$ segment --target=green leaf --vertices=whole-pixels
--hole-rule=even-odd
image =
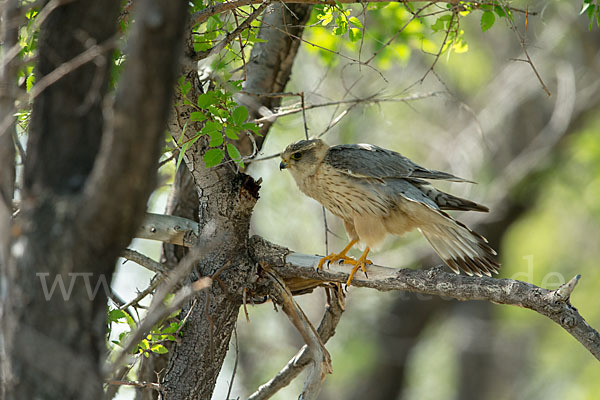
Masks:
[[[254,123],[245,123],[240,126],[244,129],[250,130],[258,134],[259,132],[259,127]]]
[[[26,81],[26,91],[29,92],[33,86],[35,82],[35,76],[33,75],[29,75]]]
[[[228,143],[226,147],[227,147],[227,151],[232,160],[233,160],[240,163],[239,164],[243,167],[242,157],[239,151],[233,144],[229,143]]]
[[[185,153],[189,147],[190,146],[190,142],[186,142],[183,146],[179,152],[176,164],[176,170],[178,169],[183,159],[183,157]]]
[[[225,130],[225,135],[229,138],[233,140],[238,140],[239,138],[239,137],[235,129],[231,127],[226,127]]]
[[[147,339],[144,339],[140,342],[139,347],[144,350],[148,350],[150,347],[149,343]]]
[[[355,28],[350,28],[348,31],[349,39],[353,42],[355,42],[361,39],[362,35],[362,33],[361,29]]]
[[[223,137],[222,133],[219,131],[213,130],[209,132],[208,131],[209,138],[210,136],[209,145],[211,147],[217,147],[222,145],[224,140]]]
[[[450,17],[452,16],[447,14],[437,18],[437,19],[435,23],[431,26],[431,29],[435,32],[446,30],[452,17]]]
[[[350,17],[349,20],[350,23],[359,28],[363,28],[363,26],[360,20],[356,17]]]
[[[584,13],[588,8],[591,5],[592,1],[593,0],[584,0],[582,7],[582,9],[580,11],[580,15]]]
[[[167,327],[161,330],[163,331],[160,332],[165,333],[172,333],[176,332],[179,326],[179,323],[173,322]]]
[[[197,105],[201,108],[206,108],[210,105],[212,105],[217,102],[216,96],[215,96],[214,92],[207,92],[209,93],[202,94],[198,96]]]
[[[150,350],[155,353],[159,354],[163,354],[168,353],[168,350],[164,345],[160,344],[156,344],[152,346]]]
[[[507,15],[509,19],[512,19],[512,14],[509,9],[506,9],[507,12],[505,12],[505,8],[499,5],[494,6],[494,10],[499,17],[507,17]]]
[[[494,25],[495,21],[495,16],[492,12],[488,11],[486,11],[482,13],[480,24],[481,26],[482,32],[484,32],[488,30]]]
[[[215,121],[207,121],[201,131],[202,134],[210,134],[210,132],[215,131],[221,132],[223,127],[224,126],[220,123]]]
[[[191,113],[190,118],[191,121],[196,121],[198,122],[203,121],[207,119],[207,116],[203,113],[199,111],[196,111]]]
[[[343,16],[339,15],[336,19],[336,28],[334,28],[333,33],[336,35],[342,35],[347,32],[348,26],[346,19]]]
[[[186,82],[185,76],[181,76],[179,79],[179,86],[181,91],[183,95],[187,95],[191,88],[191,83],[187,81]]]
[[[120,319],[122,318],[126,318],[126,313],[122,310],[118,309],[114,309],[114,310],[109,311],[108,316],[108,321],[111,322],[116,322]]]
[[[249,114],[247,109],[243,106],[238,106],[240,107],[235,108],[232,114],[232,118],[233,122],[237,125],[239,125],[243,124],[248,117]]]
[[[205,164],[206,167],[209,168],[217,165],[223,161],[224,157],[224,151],[221,149],[218,148],[214,149],[210,149],[205,153],[203,157]]]

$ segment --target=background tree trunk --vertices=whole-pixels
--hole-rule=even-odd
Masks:
[[[2,260],[2,278],[6,279],[9,292],[5,294],[2,312],[3,345],[13,377],[3,377],[8,399],[99,399],[103,397],[103,373],[101,368],[106,350],[106,305],[111,277],[119,254],[130,241],[141,221],[148,197],[155,185],[157,163],[170,103],[188,9],[185,1],[158,4],[152,1],[140,0],[135,24],[131,31],[128,58],[112,109],[105,101],[111,62],[110,50],[115,37],[120,2],[114,0],[99,2],[89,0],[70,3],[56,8],[42,24],[38,45],[37,82],[59,67],[97,44],[102,48],[94,62],[73,69],[39,93],[34,102],[24,170],[25,179],[19,216],[12,222],[11,235],[3,245],[13,251]],[[55,282],[67,287],[64,296],[58,286],[50,293]]]

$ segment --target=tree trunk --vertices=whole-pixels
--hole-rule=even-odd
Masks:
[[[253,282],[256,278],[256,266],[248,251],[249,226],[252,209],[258,197],[258,185],[247,175],[234,171],[231,165],[227,164],[209,169],[204,167],[202,156],[207,148],[207,143],[201,139],[186,154],[186,162],[193,176],[199,201],[199,219],[201,226],[201,242],[215,242],[214,250],[198,268],[194,278],[200,276],[212,276],[218,271],[218,281],[183,308],[182,315],[190,314],[183,331],[182,342],[174,345],[163,382],[166,399],[210,399],[229,345],[230,338],[235,325],[244,290],[251,292]],[[259,37],[268,42],[256,44],[252,52],[252,62],[248,65],[246,90],[264,93],[280,92],[285,86],[291,73],[291,68],[300,41],[275,29],[261,28]],[[278,4],[267,8],[264,21],[285,30],[292,29],[295,36],[301,36],[304,24],[308,18],[311,7],[304,5],[289,5],[301,21],[291,17],[287,8]],[[190,110],[177,101],[176,120],[170,126],[181,129],[187,121]],[[185,75],[192,84],[193,96],[198,96],[200,86],[195,71],[186,71]],[[268,97],[264,97],[257,103],[246,104],[252,113],[264,103],[271,107],[278,103]],[[252,152],[252,142],[245,138],[237,143],[243,153],[248,154]],[[264,137],[257,139],[259,149]],[[301,25],[290,29],[286,24]],[[263,127],[263,136],[269,130]]]
[[[68,3],[55,9],[42,24],[38,45],[37,82],[41,81],[58,67],[98,45],[98,53],[92,62],[71,70],[39,93],[34,102],[24,170],[25,179],[19,216],[12,221],[11,234],[2,245],[12,250],[2,261],[2,279],[6,279],[8,292],[3,294],[2,312],[3,346],[12,375],[2,377],[7,399],[99,399],[103,397],[103,373],[101,368],[106,350],[106,305],[110,282],[117,257],[131,239],[141,221],[148,197],[156,182],[156,168],[172,93],[187,14],[187,1],[160,3],[140,0],[135,24],[131,30],[128,57],[112,109],[105,101],[111,64],[111,44],[117,32],[117,18],[120,0],[96,1],[88,0]]]

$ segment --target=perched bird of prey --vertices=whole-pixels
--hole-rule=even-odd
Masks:
[[[368,144],[358,144],[329,146],[320,139],[298,141],[289,145],[281,155],[280,169],[288,169],[302,192],[318,201],[332,213],[343,220],[350,242],[340,253],[333,253],[321,259],[318,268],[322,268],[325,262],[343,261],[354,266],[348,280],[348,286],[359,267],[366,273],[365,265],[371,263],[367,258],[370,249],[381,243],[388,234],[401,235],[416,228],[423,234],[437,253],[456,274],[461,270],[470,275],[495,274],[500,265],[494,259],[496,252],[488,245],[487,240],[447,214],[444,210],[466,210],[488,212],[487,207],[435,189],[427,180],[443,180],[457,182],[471,182],[448,173],[424,168],[396,152]],[[357,261],[345,255],[359,241],[367,247]]]

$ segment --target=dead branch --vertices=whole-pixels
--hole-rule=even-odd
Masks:
[[[354,278],[352,285],[360,287],[367,287],[381,291],[400,290],[451,298],[462,301],[471,300],[481,300],[527,308],[537,312],[551,319],[562,327],[577,340],[595,357],[600,361],[600,334],[585,321],[576,308],[570,304],[570,295],[580,277],[579,275],[556,290],[549,290],[521,281],[509,279],[499,279],[484,277],[472,277],[445,272],[443,267],[439,266],[426,270],[416,270],[404,268],[393,268],[371,265],[368,269],[369,279],[362,274]],[[318,271],[316,267],[321,257],[290,252],[285,258],[285,265],[273,265],[273,269],[283,278],[300,278],[330,282],[345,282],[348,278],[350,267],[333,263],[329,268]],[[271,255],[268,260],[276,260]]]
[[[326,375],[332,373],[331,358],[323,343],[312,325],[302,310],[294,300],[291,292],[280,277],[275,272],[265,265],[262,266],[267,272],[268,277],[273,283],[273,290],[272,294],[280,305],[292,323],[300,333],[307,345],[309,356],[309,363],[312,367],[305,381],[303,390],[299,398],[305,400],[316,399],[321,387],[321,385]]]
[[[266,117],[256,119],[251,122],[260,123],[267,121],[273,121],[280,117],[289,115],[308,110],[325,107],[336,106],[346,104],[351,104],[351,105],[363,103],[368,104],[373,104],[389,102],[406,102],[424,99],[441,95],[443,92],[436,91],[434,92],[429,92],[407,96],[397,98],[393,97],[377,97],[374,95],[364,98],[350,99],[346,100],[334,101],[317,104],[308,104],[303,107],[295,107],[287,109],[282,109],[275,113]]]
[[[271,397],[281,389],[287,386],[294,379],[309,365],[312,360],[308,346],[304,345],[299,351],[274,377],[264,384],[259,387],[256,392],[249,396],[248,400],[265,400]],[[322,342],[325,343],[335,334],[335,330],[341,318],[345,305],[345,299],[341,289],[333,289],[334,295],[328,297],[329,301],[326,305],[325,312],[317,331]]]
[[[120,256],[127,260],[132,261],[145,268],[151,271],[163,274],[168,271],[166,267],[162,264],[154,260],[149,257],[134,250],[129,249],[125,249]]]
[[[135,237],[146,239],[162,241],[167,243],[189,247],[196,245],[199,233],[199,224],[195,221],[180,217],[169,215],[147,213],[143,222]]]
[[[151,382],[137,381],[124,381],[114,380],[110,380],[106,382],[111,385],[124,386],[122,385],[128,386],[132,386],[140,388],[147,388],[159,391],[163,391],[163,389],[161,385],[156,383]]]

